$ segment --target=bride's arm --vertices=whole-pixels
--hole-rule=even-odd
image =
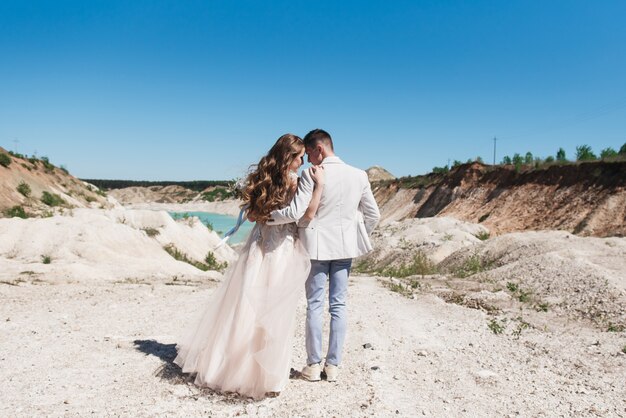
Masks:
[[[307,208],[312,197],[314,183],[307,170],[305,170],[302,175],[298,184],[298,188],[295,196],[290,205],[282,209],[272,211],[270,214],[271,219],[266,223],[269,225],[275,225],[296,222],[303,216]]]
[[[311,176],[315,183],[310,203],[302,218],[303,221],[309,222],[313,219],[317,211],[320,202],[325,180],[325,178],[323,166],[312,166],[311,169]]]

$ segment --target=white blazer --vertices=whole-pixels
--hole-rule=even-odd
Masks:
[[[315,260],[332,260],[358,257],[372,250],[369,235],[377,224],[380,218],[379,210],[371,190],[367,175],[364,171],[346,164],[337,157],[326,157],[322,163],[324,167],[326,180],[317,212],[313,220],[309,224],[299,223],[299,235],[311,258]],[[314,184],[309,172],[304,170],[300,179],[296,195],[289,206],[271,213],[271,220],[268,225],[296,222],[303,216],[310,202]]]

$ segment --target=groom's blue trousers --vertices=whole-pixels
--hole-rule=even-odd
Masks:
[[[311,260],[311,270],[306,283],[307,310],[306,333],[307,365],[320,363],[322,359],[322,346],[323,312],[325,297],[325,285],[329,280],[329,312],[331,316],[328,350],[326,357],[326,363],[338,366],[341,362],[343,346],[345,340],[347,323],[346,306],[348,281],[352,259],[328,260],[327,261]]]

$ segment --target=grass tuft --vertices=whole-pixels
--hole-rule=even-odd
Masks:
[[[403,263],[398,267],[388,267],[379,272],[381,275],[391,277],[397,277],[401,278],[416,275],[428,275],[437,273],[436,267],[422,251],[418,251],[414,256],[413,260],[408,264]]]
[[[491,233],[484,231],[475,235],[475,237],[482,241],[489,239]]]
[[[453,273],[456,277],[463,278],[471,276],[475,274],[480,273],[489,269],[490,263],[483,262],[478,254],[474,254],[465,260],[462,266],[461,266],[455,271]]]
[[[11,164],[12,160],[10,156],[4,153],[0,153],[0,165],[4,167],[7,167]]]
[[[161,232],[157,229],[153,228],[143,228],[142,231],[144,231],[149,237],[153,237],[159,235],[160,233]]]
[[[45,191],[44,191],[41,198],[41,201],[45,204],[52,207],[62,205],[66,203],[59,195]]]
[[[30,186],[26,183],[23,181],[17,186],[16,190],[25,197],[29,197],[32,191]]]
[[[488,322],[488,327],[493,333],[497,335],[502,334],[505,330],[506,326],[504,321],[499,322],[495,319],[491,319],[489,323]]]
[[[10,218],[16,217],[24,219],[26,219],[29,217],[22,206],[17,205],[5,211],[5,215]]]
[[[192,260],[184,253],[178,249],[171,243],[163,247],[165,251],[169,253],[176,260],[185,262],[203,271],[213,270],[218,271],[222,271],[226,269],[228,265],[228,262],[220,263],[216,261],[215,255],[211,252],[208,253],[205,259],[205,263],[200,262]]]

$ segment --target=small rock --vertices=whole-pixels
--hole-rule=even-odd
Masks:
[[[416,354],[419,356],[420,356],[424,357],[428,355],[427,351],[423,350],[421,350]]]
[[[371,347],[373,346],[369,343],[366,343],[365,345],[364,343],[362,347],[365,349],[373,348]]]
[[[373,366],[372,365],[371,370],[377,371],[375,370],[379,370],[379,366]]]
[[[490,380],[494,379],[498,377],[498,374],[490,370],[484,369],[475,373],[476,378],[477,378],[481,380]]]

